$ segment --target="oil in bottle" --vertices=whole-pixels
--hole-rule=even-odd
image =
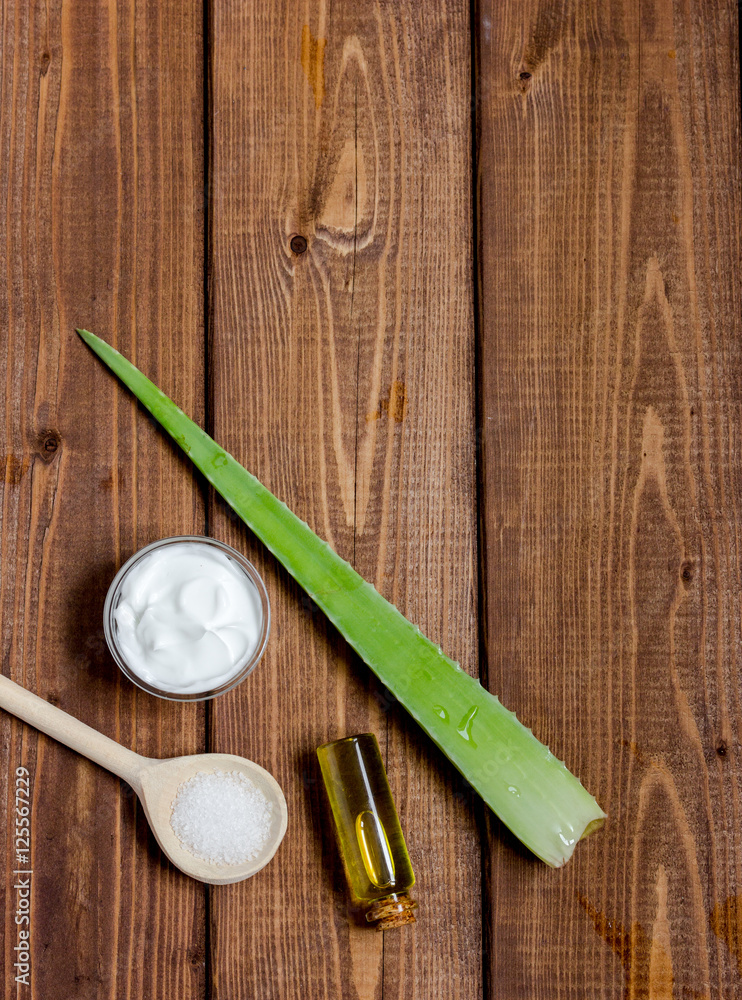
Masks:
[[[335,824],[340,851],[350,889],[354,896],[367,905],[366,918],[380,930],[386,930],[416,921],[412,910],[418,905],[408,896],[408,890],[414,885],[415,879],[376,738],[372,732],[349,737],[319,746],[317,753]]]

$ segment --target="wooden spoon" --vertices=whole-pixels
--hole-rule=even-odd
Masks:
[[[211,884],[228,884],[244,880],[257,872],[271,860],[282,840],[287,826],[287,806],[282,790],[272,775],[254,762],[234,755],[209,753],[159,760],[145,757],[129,750],[0,674],[0,707],[104,767],[126,781],[137,793],[151,828],[161,849],[176,867],[193,878]],[[210,773],[217,771],[237,771],[248,777],[266,796],[272,807],[271,835],[255,859],[236,865],[217,865],[198,858],[182,847],[170,824],[171,807],[179,785],[200,772]]]

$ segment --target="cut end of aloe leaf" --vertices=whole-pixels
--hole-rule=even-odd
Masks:
[[[592,833],[597,831],[603,827],[607,818],[607,814],[600,810],[602,814],[601,816],[590,821],[586,826],[580,838],[580,839],[584,839]]]
[[[574,775],[514,715],[426,637],[248,471],[189,418],[141,372],[114,349],[87,330],[76,331],[149,410],[226,501],[304,589],[354,649],[507,826],[536,855],[551,867],[559,867],[571,857],[577,842],[601,827],[607,815]]]

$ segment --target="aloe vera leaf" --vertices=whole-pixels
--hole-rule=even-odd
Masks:
[[[515,716],[426,637],[302,521],[210,437],[119,352],[88,331],[78,330],[79,335],[149,410],[226,501],[304,589],[355,650],[508,827],[535,855],[554,868],[570,859],[577,841],[602,826],[606,815],[573,774]]]

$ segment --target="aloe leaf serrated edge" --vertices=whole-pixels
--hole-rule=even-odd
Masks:
[[[86,330],[76,332],[147,408],[226,501],[304,589],[354,649],[507,826],[538,857],[554,868],[570,859],[577,841],[604,824],[605,813],[578,780],[514,715],[425,636],[250,473],[212,439],[118,351]]]

